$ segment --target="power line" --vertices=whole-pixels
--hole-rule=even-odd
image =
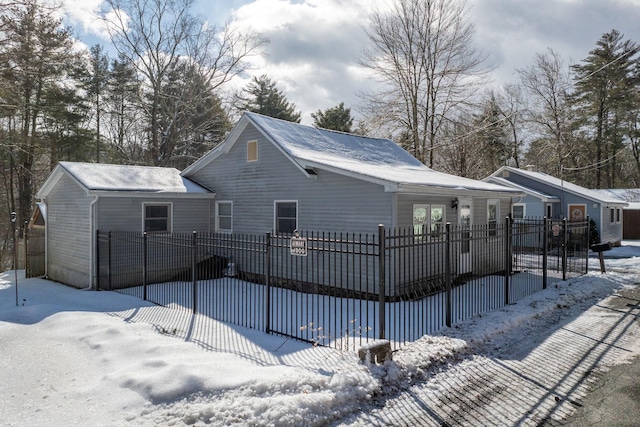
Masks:
[[[583,82],[597,73],[610,66],[622,59],[626,57],[631,56],[639,51],[640,51],[640,46],[636,46],[636,48],[630,49],[614,59],[605,64],[596,70],[581,78],[575,81],[574,84],[578,84]],[[481,127],[475,129],[464,135],[461,135],[451,139],[450,142],[454,142],[466,138],[475,134],[479,132],[490,128],[498,124],[514,117],[520,112],[518,111],[505,115],[501,118],[493,122]],[[437,146],[432,147],[436,148]]]

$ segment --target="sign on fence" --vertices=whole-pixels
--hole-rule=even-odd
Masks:
[[[307,256],[307,239],[304,237],[292,237],[290,243],[290,251],[291,255],[298,256]]]

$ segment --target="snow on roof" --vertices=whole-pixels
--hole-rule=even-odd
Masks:
[[[609,196],[615,197],[628,202],[640,202],[640,189],[636,188],[629,189],[604,189],[594,190]]]
[[[179,193],[210,193],[207,189],[180,175],[180,171],[174,168],[152,167],[73,162],[60,162],[59,165],[89,190],[106,191],[133,191]]]
[[[496,176],[491,176],[484,179],[485,181],[489,181],[505,186],[518,189],[522,191],[527,194],[540,199],[544,201],[559,201],[558,197],[541,192],[518,184],[510,181],[504,178]]]
[[[390,139],[373,138],[316,128],[248,112],[244,115],[276,143],[296,162],[303,168],[315,167],[336,171],[346,171],[365,177],[402,185],[434,187],[453,189],[516,193],[513,189],[494,184],[435,171],[427,167]]]
[[[588,189],[565,180],[560,179],[545,173],[532,171],[505,166],[496,171],[492,176],[501,176],[502,171],[505,170],[525,176],[536,181],[545,183],[568,192],[573,193],[592,200],[602,203],[618,205],[625,205],[624,200],[598,192],[598,191]]]

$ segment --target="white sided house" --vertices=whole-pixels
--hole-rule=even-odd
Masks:
[[[261,234],[269,231],[277,235],[321,231],[376,234],[381,223],[387,229],[403,229],[419,236],[441,231],[447,222],[455,226],[493,225],[503,222],[510,211],[512,197],[521,195],[520,190],[434,171],[424,165],[393,141],[321,129],[251,113],[245,113],[225,141],[183,171],[182,176],[216,191],[215,232]],[[455,274],[473,273],[474,265],[462,260]],[[466,254],[465,259],[474,259],[478,262],[490,262],[475,254]],[[486,249],[467,244],[465,251],[481,251]]]
[[[46,207],[46,238],[45,275],[50,279],[81,288],[95,287],[96,230],[122,230],[139,232],[146,231],[167,233],[199,231],[208,231],[213,210],[214,193],[182,176],[177,169],[168,168],[65,162],[59,162],[36,196]]]
[[[454,224],[485,224],[492,221],[501,222],[510,211],[511,198],[522,193],[511,188],[434,171],[423,164],[391,140],[372,138],[316,128],[252,113],[245,113],[224,142],[183,171],[181,175],[216,192],[216,231],[234,233],[290,233],[296,230],[320,231],[375,232],[380,223],[389,228],[440,228],[447,222]]]

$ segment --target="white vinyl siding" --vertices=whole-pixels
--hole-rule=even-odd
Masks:
[[[389,227],[394,225],[393,193],[385,192],[383,186],[320,169],[315,176],[309,177],[259,132],[250,124],[227,153],[206,167],[187,176],[215,191],[217,200],[233,200],[233,233],[264,233],[275,229],[274,201],[298,200],[298,229],[302,231],[376,232],[379,224]],[[259,161],[253,164],[246,161],[246,140],[257,140],[259,145]],[[408,213],[407,222],[412,218]]]

